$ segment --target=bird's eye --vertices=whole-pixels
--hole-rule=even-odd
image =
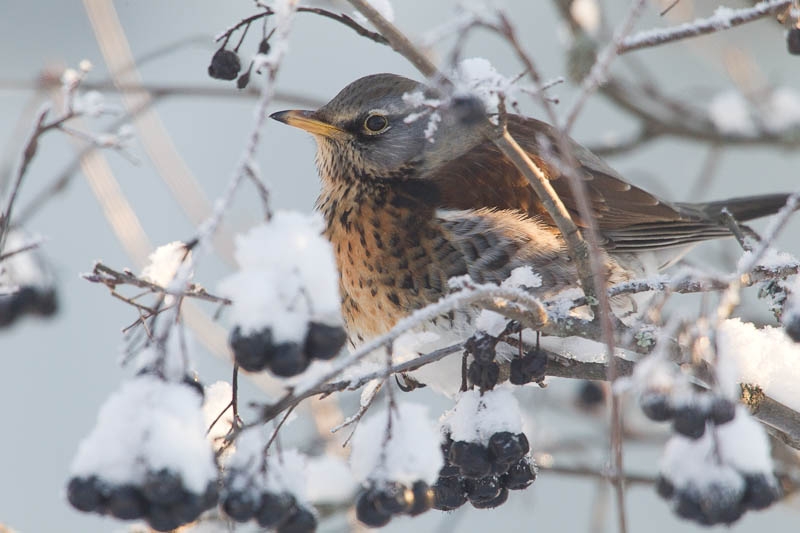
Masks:
[[[387,118],[383,114],[372,113],[365,119],[364,126],[368,133],[373,134],[377,134],[382,132],[388,128],[389,123]]]

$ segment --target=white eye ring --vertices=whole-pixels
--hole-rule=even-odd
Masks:
[[[363,126],[366,133],[370,135],[376,135],[385,132],[389,127],[389,120],[383,112],[379,110],[372,110],[365,120]]]

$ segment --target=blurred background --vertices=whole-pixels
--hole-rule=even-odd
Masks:
[[[52,319],[26,318],[0,331],[4,435],[0,442],[0,523],[22,532],[78,531],[87,533],[124,530],[124,524],[77,512],[67,505],[64,493],[70,462],[82,437],[88,433],[104,400],[130,372],[119,367],[121,330],[137,318],[131,308],[111,298],[105,288],[80,279],[98,259],[113,267],[140,270],[152,246],[190,238],[228,183],[252,125],[256,93],[207,77],[207,66],[216,48],[212,37],[255,11],[250,0],[37,1],[0,0],[0,40],[4,61],[0,81],[0,183],[3,193],[40,104],[59,95],[58,84],[47,83],[86,58],[94,65],[86,80],[122,110],[153,104],[139,117],[130,149],[136,163],[109,149],[77,163],[85,144],[56,131],[45,136],[23,182],[16,213],[25,213],[25,229],[46,239],[41,250],[55,270],[60,310]],[[737,89],[752,97],[781,86],[800,90],[800,59],[786,53],[785,29],[771,17],[737,29],[625,56],[614,64],[614,74],[636,80],[645,69],[654,88],[703,112],[718,94]],[[607,158],[610,163],[632,182],[671,200],[696,201],[740,195],[797,190],[800,150],[790,142],[781,148],[768,143],[727,146],[695,138],[663,136]],[[272,111],[321,105],[352,80],[369,73],[390,72],[419,77],[406,61],[386,47],[366,41],[339,23],[302,13],[295,20]],[[493,512],[465,508],[449,516],[433,511],[415,520],[393,520],[390,530],[481,531],[494,527],[515,530],[599,531],[614,528],[612,499],[601,480],[545,472],[529,490],[513,494],[507,504]],[[542,410],[531,414],[534,450],[559,449],[599,468],[605,463],[604,418],[573,407],[578,384],[556,382],[545,392],[525,392]],[[257,156],[275,208],[311,211],[318,188],[311,137],[272,121],[267,124]],[[566,76],[570,30],[554,1],[507,0],[503,4],[545,80]],[[194,279],[212,291],[231,267],[231,235],[261,221],[261,207],[252,187],[243,186],[219,236],[215,255],[202,258]],[[604,95],[594,95],[572,131],[578,142],[595,147],[611,146],[636,134],[638,122]],[[216,310],[209,304],[196,313],[198,374],[204,383],[230,379],[231,366],[224,353],[225,329],[206,318]],[[627,494],[631,531],[692,531],[697,527],[677,520],[648,485],[632,485]],[[456,1],[395,0],[396,24],[418,38],[453,15]],[[711,14],[719,2],[682,0],[663,18],[658,13],[672,1],[649,1],[637,29],[675,24]],[[504,75],[514,76],[522,70],[500,38],[478,30],[467,42],[463,57],[486,57]],[[800,520],[800,509],[791,500],[762,513],[748,513],[732,531],[785,530]],[[626,447],[628,469],[653,476],[657,467],[659,434],[650,428]],[[688,258],[693,263],[730,272],[740,254],[735,242],[705,244]],[[771,323],[771,316],[750,290],[739,314],[759,323]],[[274,383],[244,381],[243,399],[263,401],[278,393]],[[624,16],[629,1],[580,2],[599,6],[611,28]],[[800,220],[794,220],[778,241],[782,249],[800,255]],[[578,93],[569,81],[550,89],[564,114]],[[74,124],[87,131],[102,132],[118,119],[98,119]],[[141,84],[149,93],[116,90],[109,73],[122,67],[120,88]],[[257,48],[260,29],[246,39],[240,50],[244,63]],[[293,431],[299,443],[312,437],[313,424],[300,420]],[[450,35],[430,51],[442,59],[455,38]],[[322,524],[328,531],[348,529],[345,520]],[[319,2],[314,4],[351,13],[344,3]],[[523,100],[523,109],[541,118],[541,109]],[[447,404],[423,392],[436,410]],[[746,7],[753,2],[727,0],[728,7]]]

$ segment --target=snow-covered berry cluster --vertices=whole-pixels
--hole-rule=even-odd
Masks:
[[[318,218],[289,212],[277,212],[270,222],[255,228],[236,239],[236,257],[240,270],[222,282],[219,291],[232,299],[232,319],[234,323],[229,340],[236,362],[247,371],[269,370],[277,376],[288,377],[300,374],[315,360],[326,360],[338,355],[346,340],[340,312],[337,275],[330,243],[321,236],[321,222]]]
[[[11,229],[6,236],[5,243],[0,251],[0,255],[10,254],[0,262],[0,327],[9,326],[19,318],[27,314],[43,316],[52,316],[57,310],[56,294],[52,277],[44,260],[37,250],[25,250],[33,240],[18,229]]]
[[[356,513],[359,520],[367,526],[380,527],[387,524],[394,515],[417,515],[430,509],[433,504],[433,493],[430,486],[436,479],[443,463],[439,448],[440,435],[433,423],[427,416],[427,408],[417,404],[402,402],[393,409],[381,411],[360,423],[354,435],[350,461],[354,476],[362,485],[363,489],[357,498]]]
[[[389,523],[392,517],[396,515],[405,515],[414,516],[424,513],[432,508],[434,499],[433,492],[426,482],[419,480],[409,485],[396,482],[386,482],[372,485],[361,492],[358,496],[356,503],[356,516],[360,522],[370,527],[381,527]]]
[[[697,392],[678,396],[655,390],[643,392],[640,398],[640,405],[644,414],[653,421],[661,422],[672,421],[672,427],[675,432],[689,438],[696,439],[700,438],[705,434],[707,423],[718,425],[729,423],[734,419],[736,408],[736,402],[712,392],[704,393]]]
[[[480,394],[476,391],[464,391],[454,408],[444,415],[442,423],[445,439],[441,446],[444,462],[433,488],[434,498],[433,507],[440,510],[451,510],[459,507],[468,501],[476,508],[494,508],[504,503],[508,497],[508,491],[526,489],[536,478],[536,467],[530,455],[530,446],[527,438],[521,430],[521,418],[517,402],[508,388],[502,388]]]
[[[667,444],[662,458],[657,490],[662,497],[670,501],[677,515],[704,525],[731,524],[740,518],[747,510],[766,508],[781,497],[781,488],[773,473],[767,438],[759,424],[750,417],[745,408],[739,406],[731,422],[708,431],[700,439],[692,439],[677,435],[673,436]]]
[[[311,505],[305,502],[305,457],[293,450],[281,452],[280,457],[271,455],[264,457],[264,448],[267,443],[261,429],[249,429],[236,439],[236,451],[227,458],[224,468],[223,485],[220,497],[221,507],[225,514],[235,521],[242,523],[254,521],[261,527],[274,529],[281,533],[310,533],[316,530],[317,518]]]
[[[196,386],[180,382],[168,382],[157,376],[143,373],[124,384],[121,389],[110,397],[99,413],[97,425],[82,442],[73,463],[67,489],[67,499],[78,510],[110,515],[123,520],[144,519],[156,531],[168,531],[196,520],[204,511],[216,506],[218,497],[218,473],[211,447],[205,436],[205,424],[201,408],[203,399]]]

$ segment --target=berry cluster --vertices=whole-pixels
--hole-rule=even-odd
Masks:
[[[346,341],[346,333],[342,327],[311,321],[303,343],[291,342],[274,343],[271,329],[267,327],[254,333],[243,335],[239,326],[235,327],[230,334],[229,343],[234,353],[236,362],[242,369],[253,372],[269,369],[275,376],[288,377],[302,373],[310,364],[313,359],[328,360],[336,356]]]
[[[23,286],[14,291],[0,294],[0,327],[11,325],[16,319],[26,314],[45,316],[52,316],[57,310],[56,292],[51,288],[43,288],[35,286]]]
[[[254,519],[260,527],[276,529],[280,533],[310,533],[315,531],[317,526],[317,519],[313,512],[298,502],[294,496],[286,491],[278,493],[267,490],[259,491],[249,487],[245,490],[238,490],[234,487],[238,484],[231,480],[241,474],[234,470],[228,472],[224,484],[225,488],[221,497],[222,508],[226,515],[237,522],[244,523]]]
[[[658,495],[672,502],[674,510],[679,516],[705,525],[730,524],[736,521],[748,510],[766,508],[781,497],[781,488],[772,471],[768,440],[761,427],[740,406],[731,422],[711,429],[700,439],[692,439],[675,434],[666,445],[657,486]]]
[[[58,310],[53,278],[48,265],[41,253],[35,247],[33,239],[21,229],[13,228],[7,232],[4,243],[0,242],[0,256],[6,255],[0,262],[0,328],[10,325],[26,314],[42,316],[52,316]]]
[[[238,50],[244,39],[248,26],[243,31],[240,41],[232,51],[226,48],[227,43],[230,36],[225,41],[222,47],[215,52],[208,68],[208,73],[211,78],[230,81],[237,78],[237,88],[244,89],[249,84],[251,71],[254,63],[251,61],[247,71],[239,75],[242,69],[241,61],[238,55]],[[259,41],[258,50],[258,54],[268,54],[271,48],[268,37],[264,37]]]
[[[526,488],[536,479],[536,469],[529,454],[530,448],[527,438],[523,433],[516,434],[506,431],[493,434],[486,446],[476,442],[455,441],[448,435],[442,446],[445,463],[433,488],[434,499],[433,507],[440,510],[454,510],[468,501],[476,508],[493,508],[501,505],[508,499],[508,490],[521,490]]]
[[[684,518],[708,526],[718,524],[731,524],[736,521],[748,510],[758,510],[767,508],[781,497],[781,489],[771,474],[756,473],[750,474],[728,471],[720,480],[713,480],[705,484],[688,484],[676,487],[670,479],[662,475],[658,479],[656,488],[659,495],[673,503],[675,513]]]
[[[211,447],[205,437],[206,426],[201,409],[203,389],[196,381],[187,378],[180,382],[169,382],[156,375],[143,372],[127,383],[107,401],[101,410],[96,427],[82,442],[72,466],[73,474],[67,485],[67,496],[71,505],[80,511],[107,514],[122,520],[145,519],[155,531],[169,531],[196,520],[205,511],[217,505],[218,496],[218,473]]]
[[[717,425],[727,424],[733,420],[736,412],[736,403],[729,399],[712,393],[702,394],[698,393],[692,394],[685,398],[676,399],[675,395],[653,390],[647,390],[640,397],[640,405],[645,415],[653,421],[662,422],[672,420],[673,431],[692,439],[699,439],[705,434],[707,422]]]
[[[116,485],[97,476],[79,477],[70,478],[67,488],[67,496],[71,505],[80,511],[107,514],[122,520],[146,520],[150,527],[158,531],[169,531],[196,520],[203,512],[216,506],[218,497],[216,481],[209,482],[204,493],[196,493],[185,487],[180,474],[167,469],[161,469],[156,471],[147,470],[141,485],[129,483]]]
[[[434,491],[423,481],[419,480],[409,485],[397,482],[386,482],[372,485],[360,493],[356,502],[356,515],[359,521],[370,527],[382,527],[389,523],[392,517],[396,515],[404,515],[415,516],[423,513],[432,508],[434,501]]]

